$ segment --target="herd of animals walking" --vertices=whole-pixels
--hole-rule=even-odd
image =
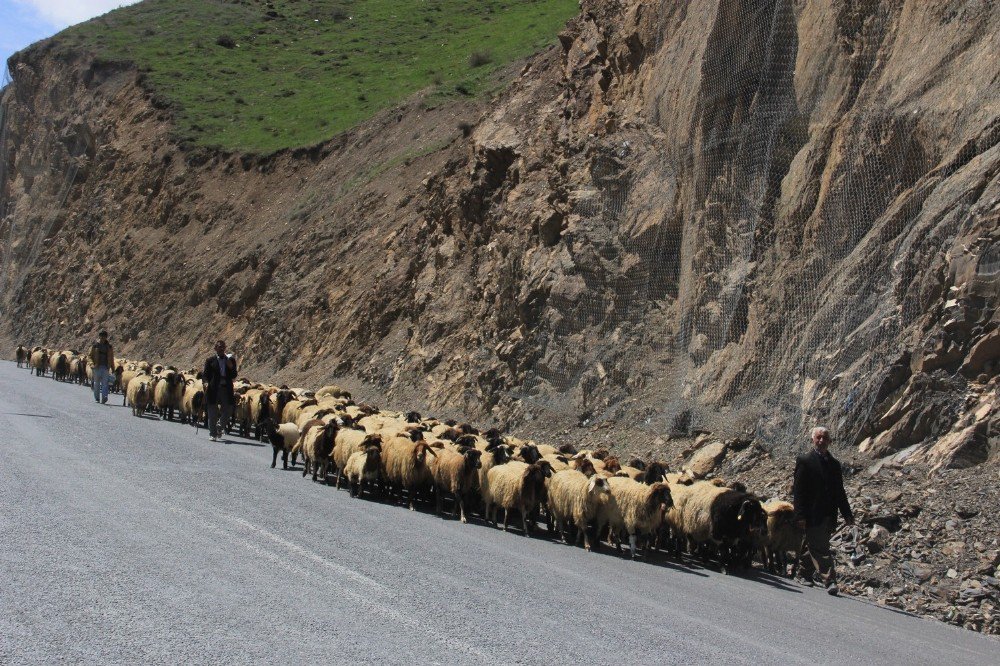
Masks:
[[[346,484],[354,497],[372,496],[407,504],[412,511],[418,502],[433,501],[439,514],[450,504],[452,514],[465,523],[472,512],[505,531],[515,516],[527,536],[543,521],[549,531],[558,531],[563,541],[592,550],[606,543],[617,551],[627,542],[632,558],[658,550],[715,563],[725,572],[752,566],[755,559],[772,572],[795,577],[810,587],[819,581],[834,595],[839,592],[830,544],[839,512],[849,526],[854,521],[844,488],[840,463],[829,454],[830,433],[823,427],[813,428],[810,452],[797,457],[792,502],[777,500],[762,502],[738,481],[695,479],[688,469],[673,473],[663,461],[633,459],[624,464],[605,449],[580,450],[569,444],[555,446],[522,439],[490,429],[483,432],[469,424],[383,410],[353,401],[350,393],[334,385],[315,390],[261,384],[239,377],[237,362],[220,340],[200,371],[115,357],[104,330],[88,353],[18,346],[16,362],[36,375],[92,386],[95,403],[106,403],[110,392],[121,393],[135,416],[156,414],[163,419],[207,427],[212,441],[231,432],[271,443],[273,469],[280,454],[285,469],[303,459],[302,476],[325,482],[334,474],[337,489]]]

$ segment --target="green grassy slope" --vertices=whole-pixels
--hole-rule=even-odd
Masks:
[[[241,151],[266,152],[318,143],[399,102],[416,91],[431,88],[433,95],[476,95],[487,89],[498,69],[553,43],[563,24],[579,10],[575,0],[148,0],[66,30],[59,38],[74,46],[93,49],[102,58],[133,61],[144,72],[157,95],[175,105],[179,137],[194,144]]]

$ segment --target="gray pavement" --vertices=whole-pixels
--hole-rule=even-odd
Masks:
[[[937,623],[764,576],[743,579],[673,562],[636,562],[532,538],[364,500],[302,478],[297,471],[270,470],[270,448],[234,438],[217,444],[187,426],[132,416],[115,395],[108,406],[96,405],[87,389],[34,377],[7,362],[0,363],[0,433],[0,664],[111,663],[563,663],[819,663],[1000,664],[1000,641]]]

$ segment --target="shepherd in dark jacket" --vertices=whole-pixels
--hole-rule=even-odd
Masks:
[[[828,592],[834,596],[839,592],[830,545],[830,539],[836,527],[838,510],[848,525],[853,525],[854,520],[844,487],[841,464],[829,453],[830,435],[826,428],[818,427],[813,429],[811,437],[813,448],[809,453],[799,456],[796,461],[793,491],[795,511],[799,527],[805,530],[804,548],[802,549],[801,572],[807,584],[811,584],[816,570],[822,576]]]
[[[205,386],[205,393],[207,413],[209,423],[210,441],[217,441],[221,437],[222,431],[231,419],[235,405],[234,384],[238,371],[236,359],[232,355],[226,354],[226,343],[220,339],[215,346],[215,354],[206,359],[202,375],[202,380]],[[219,425],[221,412],[222,430]]]

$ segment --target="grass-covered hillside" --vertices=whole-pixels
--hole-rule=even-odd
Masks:
[[[424,88],[435,97],[479,94],[490,87],[499,68],[554,43],[561,26],[579,9],[575,0],[147,0],[66,30],[60,38],[75,46],[93,49],[101,58],[135,61],[158,96],[174,105],[180,138],[195,144],[242,151],[265,152],[314,144],[337,134]]]

